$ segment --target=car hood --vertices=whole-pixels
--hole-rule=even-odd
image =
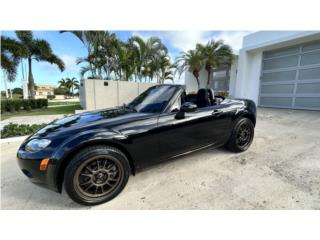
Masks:
[[[122,107],[113,108],[97,111],[87,112],[70,116],[54,121],[38,131],[32,137],[45,137],[49,135],[60,135],[67,132],[80,132],[97,128],[101,128],[110,129],[114,126],[128,122],[137,120],[146,117],[151,114],[135,112],[129,109]]]

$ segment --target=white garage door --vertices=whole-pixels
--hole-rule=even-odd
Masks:
[[[269,51],[263,53],[263,58],[259,100],[259,106],[283,108],[301,109],[320,110],[320,41],[317,41],[287,48]]]

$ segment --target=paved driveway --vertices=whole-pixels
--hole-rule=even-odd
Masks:
[[[166,163],[151,168],[131,177],[124,191],[116,199],[91,209],[320,209],[320,112],[263,109],[259,109],[254,143],[248,151],[240,154],[234,154],[222,149],[209,149]],[[32,185],[22,174],[18,168],[15,159],[15,154],[20,142],[14,143],[3,143],[1,153],[1,181],[2,209],[84,209],[89,207],[83,207],[72,202],[64,191],[62,195]]]

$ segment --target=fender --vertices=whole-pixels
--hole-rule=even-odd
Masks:
[[[53,164],[56,166],[53,174],[55,179],[56,185],[61,192],[61,185],[59,182],[59,177],[61,169],[69,159],[66,157],[74,152],[84,147],[94,143],[104,142],[108,141],[111,143],[115,143],[124,147],[123,141],[127,142],[128,137],[125,135],[110,129],[102,129],[98,129],[90,130],[82,132],[76,135],[69,138],[54,152],[52,156]]]
[[[234,122],[240,117],[246,117],[250,119],[253,123],[255,126],[256,122],[256,105],[254,102],[254,101],[247,99],[238,99],[241,100],[243,102],[243,106],[237,109],[235,113],[232,118],[233,123]]]

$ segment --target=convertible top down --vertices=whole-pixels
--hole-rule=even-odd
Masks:
[[[256,118],[256,106],[253,101],[242,99],[226,99],[214,95],[213,89],[199,89],[197,94],[186,94],[184,86],[178,85],[158,85],[148,89],[127,105],[110,109],[82,113],[74,115],[52,122],[26,139],[20,147],[17,154],[19,165],[22,171],[31,181],[61,193],[63,184],[68,195],[76,202],[86,205],[93,205],[102,203],[110,200],[119,194],[126,184],[130,174],[134,174],[143,168],[198,150],[208,147],[218,147],[225,146],[233,152],[239,152],[247,150],[252,143]]]

